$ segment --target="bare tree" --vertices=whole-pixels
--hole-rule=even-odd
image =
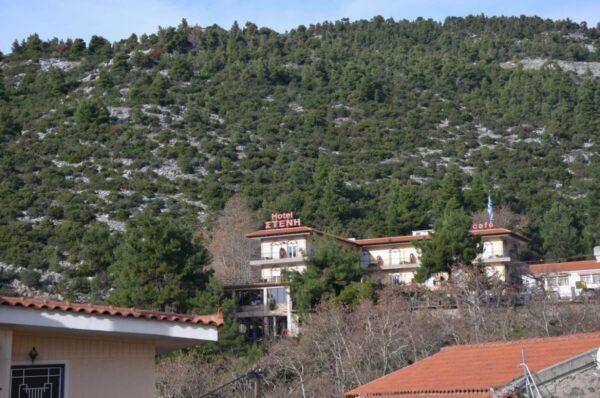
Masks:
[[[517,214],[512,211],[506,205],[498,208],[494,209],[494,226],[514,230],[512,231],[522,232],[526,231],[530,220],[524,215]],[[472,214],[473,223],[483,223],[488,221],[488,214],[486,209]]]
[[[226,204],[212,232],[212,238],[209,247],[213,260],[211,265],[215,272],[215,277],[225,284],[246,283],[258,280],[257,270],[249,268],[249,262],[258,251],[258,244],[253,240],[247,239],[245,235],[254,230],[257,224],[256,215],[249,208],[241,196],[235,194]]]

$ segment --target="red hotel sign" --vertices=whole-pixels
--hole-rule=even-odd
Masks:
[[[294,212],[287,212],[285,213],[272,213],[270,221],[265,221],[264,225],[265,229],[281,228],[301,226],[301,218],[294,218]]]

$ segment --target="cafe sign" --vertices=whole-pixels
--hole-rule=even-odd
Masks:
[[[294,218],[294,212],[286,212],[284,213],[272,213],[270,221],[265,221],[264,226],[265,229],[284,228],[301,226],[301,218]]]
[[[481,230],[490,229],[494,228],[494,223],[490,221],[490,222],[487,221],[483,223],[473,224],[471,228],[473,229],[471,230]]]

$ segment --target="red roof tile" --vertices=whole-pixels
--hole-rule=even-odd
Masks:
[[[347,392],[345,397],[361,397],[388,396],[429,398],[440,397],[477,397],[492,396],[488,391],[506,386],[512,381],[522,376],[521,359],[521,349],[525,352],[526,363],[532,372],[536,372],[600,346],[600,332],[556,337],[528,339],[512,341],[445,347],[438,353],[388,375]]]
[[[303,226],[296,227],[273,229],[268,229],[255,231],[250,233],[245,236],[248,238],[267,237],[271,236],[288,235],[295,234],[314,233],[320,235],[329,236],[343,242],[348,243],[355,246],[357,245],[356,241],[334,235],[311,227]]]
[[[510,235],[521,240],[525,241],[529,241],[529,238],[525,237],[525,236],[511,230],[504,228],[492,228],[488,229],[479,229],[470,231],[473,235],[478,236],[489,236],[506,235]]]
[[[529,272],[534,275],[539,274],[552,273],[567,272],[571,271],[594,270],[600,270],[600,263],[594,259],[592,260],[575,261],[567,262],[547,263],[535,264],[529,265]]]
[[[252,232],[246,235],[247,238],[264,237],[271,236],[284,235],[305,233],[309,233],[316,232],[316,233],[321,232],[313,228],[305,226],[298,227],[282,228],[260,230]]]
[[[195,324],[202,324],[216,326],[220,326],[224,324],[223,314],[220,308],[217,314],[209,315],[190,315],[173,313],[142,310],[131,308],[86,304],[71,303],[68,301],[57,301],[36,299],[20,297],[16,297],[0,296],[0,306],[18,307],[29,308],[37,310],[44,310],[68,312],[97,315],[105,315],[122,317],[127,318],[133,318]]]
[[[367,246],[400,243],[407,243],[420,240],[429,239],[429,235],[406,235],[402,236],[396,236],[375,238],[359,239],[354,241],[361,246]],[[471,234],[478,236],[489,236],[510,235],[521,240],[527,240],[529,239],[509,229],[501,228],[492,228],[493,229],[470,230]]]
[[[396,236],[375,238],[357,239],[355,242],[361,246],[380,245],[384,244],[399,243],[406,243],[414,241],[428,239],[429,237],[425,235],[408,235],[404,236]]]

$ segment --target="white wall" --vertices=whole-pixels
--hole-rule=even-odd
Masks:
[[[12,359],[13,365],[24,365],[31,364],[29,353],[34,346],[39,355],[34,364],[65,364],[65,398],[101,398],[112,397],[145,398],[154,396],[154,364],[155,350],[154,343],[148,340],[108,338],[68,334],[37,333],[13,331]]]

